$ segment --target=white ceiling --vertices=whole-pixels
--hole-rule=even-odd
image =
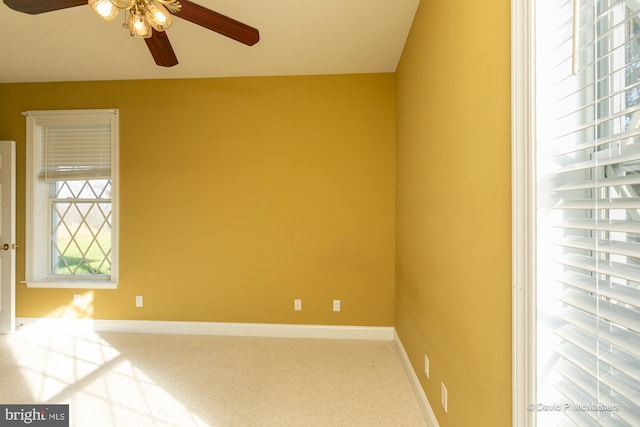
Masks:
[[[259,29],[261,38],[257,45],[249,47],[181,19],[174,19],[174,24],[167,32],[180,64],[169,68],[156,66],[143,40],[132,38],[123,27],[123,13],[112,23],[104,23],[87,5],[33,16],[17,12],[0,2],[0,83],[15,82],[103,80],[325,74],[388,72],[395,71],[417,7],[420,0],[192,0],[201,5]]]

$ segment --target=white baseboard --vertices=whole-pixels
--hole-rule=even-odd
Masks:
[[[16,323],[18,331],[21,327],[27,328],[33,326],[57,328],[61,327],[98,332],[145,333],[156,334],[176,334],[267,337],[282,338],[307,338],[340,339],[381,340],[394,341],[394,327],[345,326],[317,325],[275,324],[241,323],[167,321],[129,320],[62,319],[46,318],[17,318]]]
[[[415,371],[410,361],[402,343],[394,327],[394,343],[399,354],[418,402],[428,427],[440,427],[437,419],[420,383]]]

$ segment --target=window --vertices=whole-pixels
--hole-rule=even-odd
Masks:
[[[27,119],[27,234],[26,284],[31,287],[112,288],[117,287],[118,255],[117,234],[118,226],[118,110],[69,110],[65,111],[29,111],[24,113]]]
[[[525,28],[533,22],[539,23],[531,33],[516,35],[516,41],[527,47],[536,33],[535,54],[521,55],[516,65],[516,83],[514,108],[522,110],[514,125],[514,175],[514,325],[514,421],[517,425],[640,426],[640,2],[633,0],[538,0],[516,2],[516,6],[531,13],[535,21],[519,20]]]

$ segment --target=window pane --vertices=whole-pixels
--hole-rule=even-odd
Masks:
[[[51,200],[52,224],[51,249],[51,271],[53,275],[109,275],[111,271],[111,221],[110,182],[106,180],[88,180],[84,181],[61,181],[53,183],[55,198]]]

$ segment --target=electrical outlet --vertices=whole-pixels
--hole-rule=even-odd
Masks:
[[[74,294],[73,297],[73,305],[76,306],[80,306],[81,304],[81,295],[79,294]]]
[[[445,413],[447,413],[447,402],[448,398],[447,394],[447,390],[444,384],[442,382],[441,385],[441,403],[444,409]]]
[[[341,301],[339,300],[333,300],[333,311],[336,312],[340,312],[341,308]]]
[[[297,311],[301,311],[302,309],[302,303],[301,299],[294,299],[294,310]]]
[[[424,358],[424,371],[427,378],[429,378],[430,374],[430,364],[429,359],[425,353]]]
[[[143,296],[136,296],[136,307],[143,307]]]

